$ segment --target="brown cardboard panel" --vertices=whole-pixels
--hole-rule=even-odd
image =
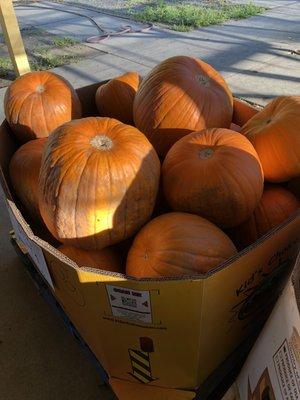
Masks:
[[[13,135],[10,130],[8,125],[5,121],[1,124],[0,129],[0,164],[2,172],[6,180],[9,181],[8,171],[9,165],[10,160],[13,154],[17,149],[18,146]]]
[[[195,392],[182,391],[170,389],[150,387],[150,386],[133,383],[113,378],[111,378],[109,382],[114,391],[119,399],[126,400],[185,400],[192,400],[195,396]]]
[[[99,114],[95,102],[95,94],[98,88],[98,87],[107,82],[108,81],[102,81],[104,82],[95,83],[91,85],[80,88],[79,87],[76,91],[78,95],[82,105],[82,113],[83,117],[92,116],[98,116]]]

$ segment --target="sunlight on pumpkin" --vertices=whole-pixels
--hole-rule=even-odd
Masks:
[[[94,232],[97,233],[105,231],[109,229],[112,229],[114,225],[114,217],[115,209],[119,205],[115,205],[117,206],[109,210],[105,209],[99,209],[91,211],[87,216],[87,222],[88,226],[94,226]]]

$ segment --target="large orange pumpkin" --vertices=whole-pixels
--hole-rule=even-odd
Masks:
[[[141,78],[136,72],[130,72],[115,78],[100,86],[97,90],[95,97],[97,108],[101,116],[109,117],[117,119],[126,124],[133,124],[133,103],[135,95],[138,89]]]
[[[170,277],[206,273],[225,261],[237,252],[234,245],[224,232],[214,225],[205,219],[195,215],[184,213],[176,213],[174,212],[162,215],[150,221],[137,235],[129,252],[126,267],[126,274],[140,278],[149,277]]]
[[[199,215],[224,228],[232,227],[246,220],[254,210],[260,199],[263,191],[263,176],[260,163],[252,145],[245,137],[237,132],[226,129],[211,128],[200,132],[194,132],[184,137],[174,144],[168,153],[163,164],[162,170],[164,191],[166,198],[173,210],[189,212]]]
[[[38,203],[38,181],[42,158],[43,151],[47,140],[47,138],[42,138],[27,142],[16,151],[11,159],[9,167],[9,173],[12,186],[14,190],[28,214],[37,222],[41,221]]]
[[[300,203],[296,197],[289,191],[279,186],[270,186],[272,185],[266,187],[259,203],[251,217],[246,221],[240,225],[232,229],[232,236],[237,246],[241,249],[253,243],[270,230],[280,224],[292,214],[300,207]]]
[[[255,107],[244,101],[237,98],[233,98],[233,111],[232,122],[237,125],[242,126],[251,118],[259,112],[259,108]]]
[[[41,214],[48,228],[57,239],[63,243],[89,249],[100,249],[121,241],[134,234],[150,217],[154,206],[159,183],[160,165],[157,154],[145,136],[135,128],[121,123],[115,119],[90,117],[66,123],[52,133],[48,140],[44,154],[40,176],[40,184],[39,203]]]
[[[162,62],[149,73],[142,82],[134,100],[134,120],[137,127],[144,132],[154,146],[160,156],[164,156],[172,145],[179,139],[190,132],[210,127],[221,127],[228,128],[231,122],[233,109],[233,99],[230,90],[221,75],[208,64],[198,59],[185,56],[176,56]]]
[[[7,89],[4,100],[4,108],[6,118],[11,128],[20,141],[23,143],[36,138],[46,137],[56,128],[62,124],[72,119],[81,117],[81,105],[78,97],[75,91],[68,81],[57,75],[48,71],[43,71],[39,72],[30,72],[16,79]]]
[[[242,131],[253,144],[259,156],[264,171],[265,179],[271,182],[283,182],[300,175],[300,96],[284,96],[276,98],[272,101],[262,110],[253,117],[243,126]]]
[[[80,267],[88,267],[93,268],[115,272],[122,272],[121,261],[118,255],[111,248],[107,248],[100,250],[87,250],[81,249],[71,246],[62,245],[57,249],[60,251],[70,259],[76,263]]]

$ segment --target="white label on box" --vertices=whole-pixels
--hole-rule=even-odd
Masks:
[[[278,381],[281,389],[282,399],[287,400],[295,400],[300,399],[299,381],[299,377],[297,372],[297,368],[294,357],[292,355],[291,350],[289,346],[287,341],[285,340],[274,356],[273,359]]]
[[[37,244],[30,240],[21,226],[16,219],[16,218],[8,206],[8,208],[10,217],[16,237],[20,241],[21,241],[26,248],[31,258],[34,263],[49,285],[54,289],[54,285],[47,266],[44,255],[41,248]]]
[[[142,322],[147,323],[152,323],[152,317],[150,295],[150,291],[144,291],[134,290],[127,288],[116,286],[110,285],[106,285],[107,292],[113,315],[117,317],[122,317],[130,320]]]

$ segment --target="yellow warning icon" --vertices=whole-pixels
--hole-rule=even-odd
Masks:
[[[132,369],[132,373],[129,374],[132,376],[140,382],[146,384],[151,382],[155,380],[152,376],[151,366],[150,361],[150,353],[141,350],[129,349],[129,355],[131,363]]]

